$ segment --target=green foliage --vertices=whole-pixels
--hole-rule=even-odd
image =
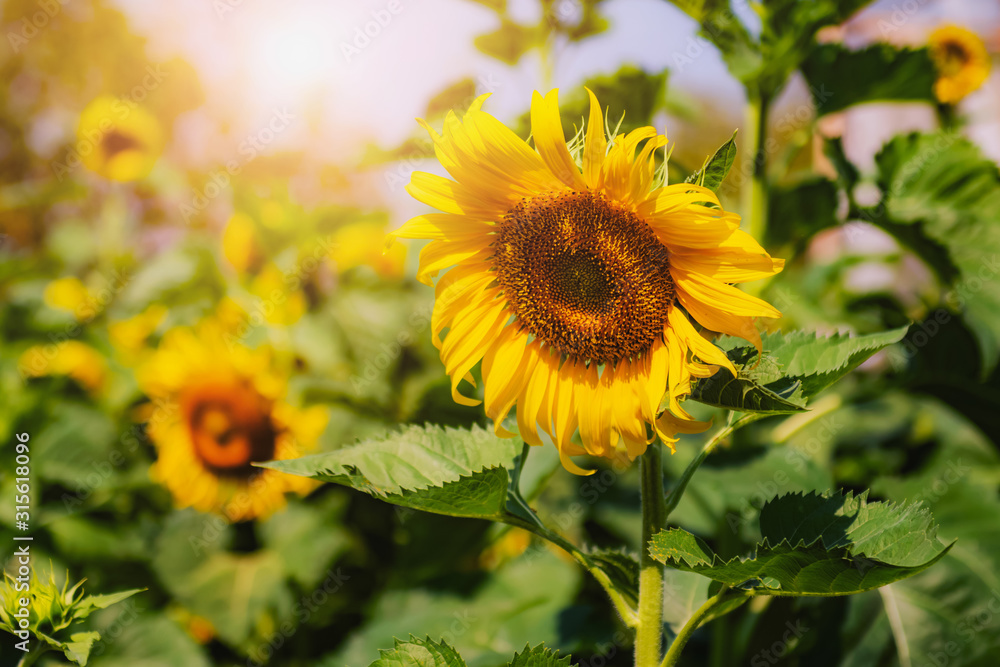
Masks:
[[[286,461],[276,461],[261,465],[281,471],[345,485],[394,504],[441,514],[498,521],[515,520],[507,506],[512,500],[508,491],[508,472],[523,445],[518,438],[500,439],[479,426],[462,430],[429,426],[409,426],[398,432],[332,452]]]
[[[581,86],[560,95],[559,113],[564,130],[572,136],[573,128],[580,128],[589,114],[590,100],[585,88],[594,92],[605,112],[607,123],[613,131],[617,126],[619,132],[627,132],[651,123],[654,115],[665,107],[669,70],[650,72],[627,63],[611,74],[588,77]],[[519,131],[524,137],[530,132],[530,113],[525,113],[519,120]]]
[[[697,573],[728,585],[752,590],[755,594],[804,596],[817,595],[848,595],[880,587],[918,573],[941,559],[949,548],[940,543],[929,512],[918,504],[906,506],[867,502],[867,493],[858,496],[836,493],[822,495],[814,494],[787,494],[766,504],[761,511],[760,524],[762,538],[749,558],[722,559],[697,537],[681,529],[670,529],[655,535],[650,544],[650,553],[658,560],[678,569]]]
[[[232,530],[220,519],[206,518],[190,512],[173,515],[161,535],[152,567],[163,584],[172,595],[194,613],[209,620],[221,638],[232,646],[241,646],[264,635],[266,628],[277,626],[279,619],[287,618],[292,608],[292,597],[286,582],[282,558],[272,550],[246,554],[233,553],[225,549],[232,541]],[[252,586],[246,586],[244,582],[253,582]]]
[[[443,641],[437,643],[429,638],[420,639],[411,635],[408,641],[395,640],[395,647],[390,650],[380,649],[381,658],[368,667],[467,667],[467,664],[455,650]],[[542,644],[534,647],[528,645],[509,662],[505,667],[569,667],[570,657],[558,658],[558,652],[550,650]]]
[[[542,644],[534,647],[526,646],[520,653],[516,653],[514,657],[506,667],[570,667],[570,655],[559,659],[558,652],[547,648]]]
[[[685,182],[692,183],[706,187],[716,192],[729,172],[734,162],[737,150],[736,140],[737,132],[734,132],[731,138],[721,146],[711,157],[707,158],[702,167],[689,175]]]
[[[515,439],[499,439],[478,425],[470,429],[457,429],[432,425],[421,426],[409,425],[398,431],[332,452],[307,456],[292,460],[270,462],[263,466],[287,473],[310,477],[351,487],[375,496],[398,495],[405,491],[415,491],[458,481],[462,477],[511,462],[520,451],[521,442]]]
[[[333,654],[322,663],[323,667],[340,667],[344,665],[367,664],[389,637],[414,635],[446,638],[472,667],[506,665],[511,659],[512,647],[527,644],[556,644],[561,636],[559,613],[570,605],[580,586],[580,572],[547,549],[535,547],[494,570],[482,573],[462,592],[455,589],[451,582],[417,587],[411,586],[388,591],[375,602],[370,622],[358,630]],[[461,573],[449,573],[449,579],[460,577]]]
[[[952,288],[945,297],[946,305],[962,312],[963,318],[978,340],[984,374],[992,370],[1000,359],[1000,283],[996,279],[1000,269],[1000,233],[994,223],[1000,216],[1000,174],[995,163],[985,157],[972,143],[952,131],[895,137],[877,156],[878,182],[883,194],[878,206],[860,211],[862,217],[885,228],[920,253]]]
[[[6,571],[0,587],[0,629],[18,637],[33,655],[51,651],[61,651],[67,660],[80,665],[87,665],[94,644],[101,640],[101,632],[81,630],[82,625],[93,613],[121,602],[144,589],[135,589],[112,594],[84,596],[83,580],[70,587],[68,575],[62,586],[58,585],[51,570],[45,580],[33,569],[28,578],[20,581]],[[23,628],[20,623],[23,611],[27,611],[27,627]],[[20,600],[27,600],[28,606],[22,606]]]
[[[936,77],[936,69],[926,49],[898,49],[882,42],[854,52],[836,44],[823,44],[814,48],[802,65],[802,71],[809,85],[819,115],[837,112],[855,104],[880,101],[914,101],[935,102],[933,87]]]
[[[368,667],[467,667],[466,663],[457,652],[444,641],[437,643],[429,638],[420,639],[411,635],[408,641],[403,641],[396,639],[394,648],[390,650],[380,650],[381,657]]]
[[[784,247],[788,244],[794,244],[796,250],[803,248],[817,232],[837,225],[838,193],[836,185],[826,178],[811,178],[791,185],[772,187],[769,193],[768,223],[765,247]]]
[[[729,0],[671,0],[674,4],[697,21],[702,35],[718,48],[731,74],[756,94],[772,97],[782,88],[789,75],[801,65],[815,45],[815,33],[823,27],[841,23],[871,0],[769,0],[754,7],[761,20],[761,28],[758,36],[754,36],[738,17]]]
[[[496,30],[477,36],[473,43],[480,51],[509,65],[516,65],[527,52],[534,48],[549,50],[554,37],[562,36],[571,41],[578,41],[606,30],[609,23],[598,13],[597,7],[602,0],[583,0],[571,9],[552,0],[540,1],[542,18],[534,24],[523,22],[511,15],[504,0],[472,0],[491,9],[498,15],[500,26]]]
[[[763,354],[759,356],[753,345],[740,345],[740,339],[726,337],[718,341],[738,370],[735,379],[728,370],[722,369],[711,377],[698,381],[691,395],[691,399],[707,404],[745,412],[772,414],[790,413],[804,410],[808,400],[855,368],[878,351],[901,340],[907,331],[907,326],[881,333],[855,337],[839,334],[823,337],[803,332],[763,335]]]
[[[475,46],[485,54],[496,58],[509,65],[514,65],[531,49],[539,44],[540,34],[537,28],[525,26],[505,19],[496,30],[476,37],[474,41]]]

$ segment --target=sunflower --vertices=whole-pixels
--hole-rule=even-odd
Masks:
[[[958,26],[948,25],[935,29],[929,39],[930,52],[938,72],[938,77],[934,86],[934,92],[939,101],[946,104],[955,104],[972,92],[979,89],[988,76],[990,68],[990,59],[982,40],[972,31]]]
[[[480,403],[459,393],[461,381],[474,382],[470,372],[480,360],[485,393],[484,406],[499,436],[513,435],[501,425],[515,405],[518,428],[526,443],[541,445],[540,430],[551,437],[567,470],[585,474],[568,456],[585,454],[611,458],[621,449],[633,460],[658,436],[672,451],[678,433],[703,431],[709,424],[697,421],[680,406],[694,379],[713,375],[720,366],[735,374],[734,365],[693,324],[689,316],[709,330],[745,337],[761,347],[753,318],[781,316],[772,306],[731,286],[780,272],[784,260],[772,259],[739,225],[740,217],[723,209],[712,190],[693,184],[657,185],[654,152],[667,142],[649,126],[607,139],[600,105],[592,92],[587,126],[574,156],[565,141],[555,90],[543,97],[536,91],[530,108],[534,149],[482,108],[486,95],[476,100],[461,122],[453,112],[445,119],[443,136],[419,120],[434,140],[436,155],[454,180],[416,171],[407,189],[414,198],[443,212],[417,216],[388,237],[431,239],[421,252],[418,278],[428,284],[442,270],[451,267],[437,282],[431,333],[451,380],[453,400],[468,406]],[[578,430],[582,446],[570,440]]]
[[[168,487],[179,507],[193,507],[201,511],[220,513],[233,522],[264,516],[283,506],[285,492],[306,493],[316,486],[313,481],[252,466],[254,462],[295,458],[314,447],[320,432],[326,427],[327,415],[321,408],[298,409],[283,401],[286,377],[277,371],[273,352],[266,346],[252,350],[233,342],[219,322],[207,321],[196,329],[179,328],[168,331],[160,345],[139,370],[138,380],[152,403],[147,428],[159,454],[152,471],[154,479]]]
[[[105,360],[98,351],[86,344],[75,340],[68,340],[52,344],[31,346],[19,357],[19,371],[22,377],[68,376],[92,393],[97,394],[104,386],[108,371]]]
[[[110,96],[101,96],[94,100],[82,111],[77,130],[77,150],[84,165],[89,169],[111,180],[127,182],[141,179],[148,175],[163,149],[163,137],[159,123],[150,113],[133,102]]]

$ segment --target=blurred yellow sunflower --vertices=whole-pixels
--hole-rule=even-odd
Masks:
[[[75,340],[68,340],[57,343],[31,346],[19,358],[19,371],[23,378],[31,377],[64,376],[70,377],[92,393],[98,393],[103,387],[108,371],[104,358],[98,351],[86,344]]]
[[[929,39],[930,52],[938,72],[938,76],[933,90],[940,103],[955,104],[972,92],[980,88],[990,72],[990,59],[984,44],[978,35],[963,27],[952,25],[945,25],[934,30]]]
[[[77,130],[77,149],[84,166],[108,179],[123,182],[141,179],[148,175],[163,149],[163,135],[158,121],[146,110],[132,102],[110,96],[101,96],[94,100],[82,111]]]
[[[264,516],[283,506],[286,492],[305,494],[316,485],[310,480],[251,466],[255,462],[296,458],[313,448],[328,419],[323,408],[298,409],[283,401],[287,378],[277,370],[272,351],[265,347],[251,350],[227,339],[227,330],[217,322],[207,321],[196,329],[178,328],[167,332],[158,348],[138,370],[139,384],[153,403],[147,429],[159,453],[151,474],[171,491],[178,506],[219,513],[234,522]]]
[[[342,273],[359,266],[369,266],[379,275],[385,278],[397,278],[402,276],[406,258],[406,248],[400,245],[390,248],[384,253],[378,251],[385,236],[385,228],[381,221],[362,220],[350,223],[339,228],[333,233],[329,257],[335,263],[337,272]]]
[[[749,235],[739,230],[740,216],[723,210],[711,189],[689,184],[656,186],[654,151],[667,143],[649,126],[607,139],[601,107],[593,94],[584,140],[575,157],[566,144],[555,91],[544,97],[535,92],[530,110],[534,149],[481,108],[486,95],[477,99],[462,120],[449,113],[441,136],[421,120],[434,142],[437,157],[454,180],[422,172],[414,173],[407,190],[417,199],[444,212],[415,217],[389,237],[432,239],[421,251],[418,277],[426,283],[443,269],[454,267],[437,282],[431,334],[451,378],[453,399],[468,406],[480,403],[458,393],[459,384],[481,359],[486,409],[498,435],[512,435],[500,425],[516,404],[518,429],[527,443],[540,445],[539,428],[552,437],[568,470],[585,473],[567,457],[583,453],[610,458],[622,447],[631,459],[641,454],[657,435],[672,449],[677,433],[702,431],[708,425],[694,420],[679,403],[691,390],[692,379],[711,375],[721,366],[736,371],[725,355],[694,328],[688,314],[706,328],[761,342],[752,318],[781,316],[773,307],[731,285],[772,275],[783,268],[783,260],[771,258]],[[583,447],[570,441],[578,429]],[[668,410],[658,412],[665,397]]]

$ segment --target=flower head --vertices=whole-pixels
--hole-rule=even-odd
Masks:
[[[306,493],[314,487],[313,481],[252,466],[257,462],[295,458],[314,446],[328,416],[321,408],[297,409],[284,401],[286,378],[278,369],[270,348],[249,349],[235,342],[218,322],[208,320],[196,329],[178,328],[167,332],[160,345],[139,371],[139,383],[153,404],[147,428],[159,454],[152,475],[172,492],[177,506],[217,512],[234,521],[264,516],[283,506],[285,492]]]
[[[159,123],[149,112],[132,102],[109,96],[102,96],[93,100],[81,114],[77,131],[78,148],[83,164],[91,170],[110,180],[127,182],[141,179],[148,175],[163,149],[163,136]]]
[[[551,436],[567,469],[583,473],[567,456],[584,453],[611,458],[621,448],[634,459],[658,436],[671,447],[678,433],[705,429],[679,403],[690,392],[693,379],[713,374],[720,366],[736,372],[728,358],[696,329],[689,315],[706,328],[761,342],[752,318],[781,316],[771,305],[731,286],[780,272],[784,261],[771,258],[750,236],[739,230],[739,216],[722,209],[713,191],[693,184],[657,185],[654,152],[667,143],[651,126],[620,136],[606,137],[601,107],[591,92],[590,116],[578,159],[567,147],[557,105],[557,91],[543,97],[536,92],[530,110],[534,149],[481,108],[486,96],[477,99],[461,122],[453,112],[446,119],[442,136],[421,121],[434,141],[437,156],[454,180],[417,171],[407,189],[417,199],[444,212],[415,217],[389,237],[432,239],[421,252],[418,278],[424,281],[451,267],[437,282],[431,332],[452,381],[453,400],[470,406],[480,403],[458,392],[462,380],[472,382],[471,369],[482,362],[486,414],[494,420],[497,435],[511,435],[501,424],[515,406],[519,433],[529,444],[540,445],[540,431]],[[582,447],[570,440],[578,430]]]
[[[978,89],[987,78],[990,68],[990,59],[982,40],[974,33],[968,29],[952,25],[938,27],[931,35],[929,41],[930,52],[938,72],[938,77],[934,86],[934,92],[940,102],[950,104],[957,103],[970,93]]]

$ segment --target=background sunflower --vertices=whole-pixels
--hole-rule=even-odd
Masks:
[[[266,347],[250,350],[236,342],[232,332],[212,321],[203,322],[195,330],[175,329],[166,332],[159,346],[138,370],[140,386],[153,403],[148,415],[148,432],[157,449],[157,460],[150,473],[170,490],[178,506],[219,513],[232,522],[267,516],[284,505],[285,493],[307,494],[316,485],[310,481],[254,467],[253,463],[296,458],[313,449],[329,417],[321,408],[301,409],[285,403],[287,376],[278,369],[272,350]]]

